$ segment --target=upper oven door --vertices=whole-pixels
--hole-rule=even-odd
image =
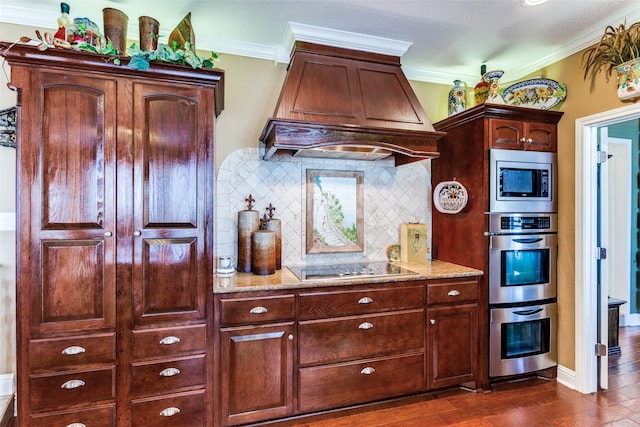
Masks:
[[[490,202],[489,211],[493,213],[498,212],[557,212],[556,181],[556,153],[497,149],[490,149]]]
[[[557,247],[557,234],[525,234],[521,235],[498,235],[490,236],[489,261],[489,304],[506,304],[521,303],[548,299],[557,297],[556,281]]]

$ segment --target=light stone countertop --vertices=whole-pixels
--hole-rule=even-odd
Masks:
[[[385,283],[410,280],[439,279],[462,277],[471,277],[485,274],[480,270],[442,261],[434,260],[422,264],[396,262],[392,264],[401,266],[417,273],[412,275],[399,275],[369,278],[357,277],[353,279],[337,279],[333,280],[301,281],[289,270],[284,266],[273,275],[260,276],[249,273],[237,273],[230,275],[214,275],[214,293],[292,289],[360,284],[367,283]]]

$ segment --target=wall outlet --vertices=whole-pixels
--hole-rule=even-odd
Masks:
[[[16,230],[16,217],[15,212],[0,212],[0,231],[6,230],[7,231]]]

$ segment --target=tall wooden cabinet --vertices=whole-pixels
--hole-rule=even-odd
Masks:
[[[441,213],[434,209],[432,217],[432,258],[483,270],[486,274],[481,278],[478,298],[479,362],[479,388],[489,389],[488,361],[489,349],[488,269],[489,243],[487,235],[488,230],[489,194],[489,149],[496,148],[518,150],[557,151],[557,124],[564,113],[556,111],[540,110],[505,105],[483,104],[451,116],[434,124],[435,130],[447,132],[446,137],[439,146],[440,157],[431,163],[431,179],[434,187],[440,182],[456,179],[467,188],[469,199],[467,205],[461,212],[454,215]],[[465,238],[451,238],[451,236],[465,236]]]
[[[153,64],[150,70],[142,72],[114,64],[101,56],[57,49],[40,52],[32,47],[14,46],[3,53],[11,67],[11,84],[18,90],[17,215],[17,314],[18,426],[212,426],[210,313],[213,269],[213,140],[215,116],[223,109],[223,72],[219,70],[194,70],[183,66]]]

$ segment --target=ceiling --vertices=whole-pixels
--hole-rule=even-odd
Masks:
[[[511,82],[583,49],[598,40],[606,26],[640,21],[640,0],[552,0],[534,7],[524,7],[519,0],[192,0],[175,1],[155,0],[108,0],[87,2],[68,0],[71,17],[88,17],[102,27],[102,8],[115,7],[129,16],[129,39],[137,39],[137,17],[152,16],[160,22],[161,42],[189,11],[198,49],[286,62],[294,39],[401,56],[404,71],[409,79],[429,82],[449,84],[456,78],[473,85],[480,79],[480,64],[487,64],[487,70],[504,70],[503,82]],[[0,22],[27,25],[42,29],[53,28],[60,11],[59,1],[50,0],[2,0]]]

